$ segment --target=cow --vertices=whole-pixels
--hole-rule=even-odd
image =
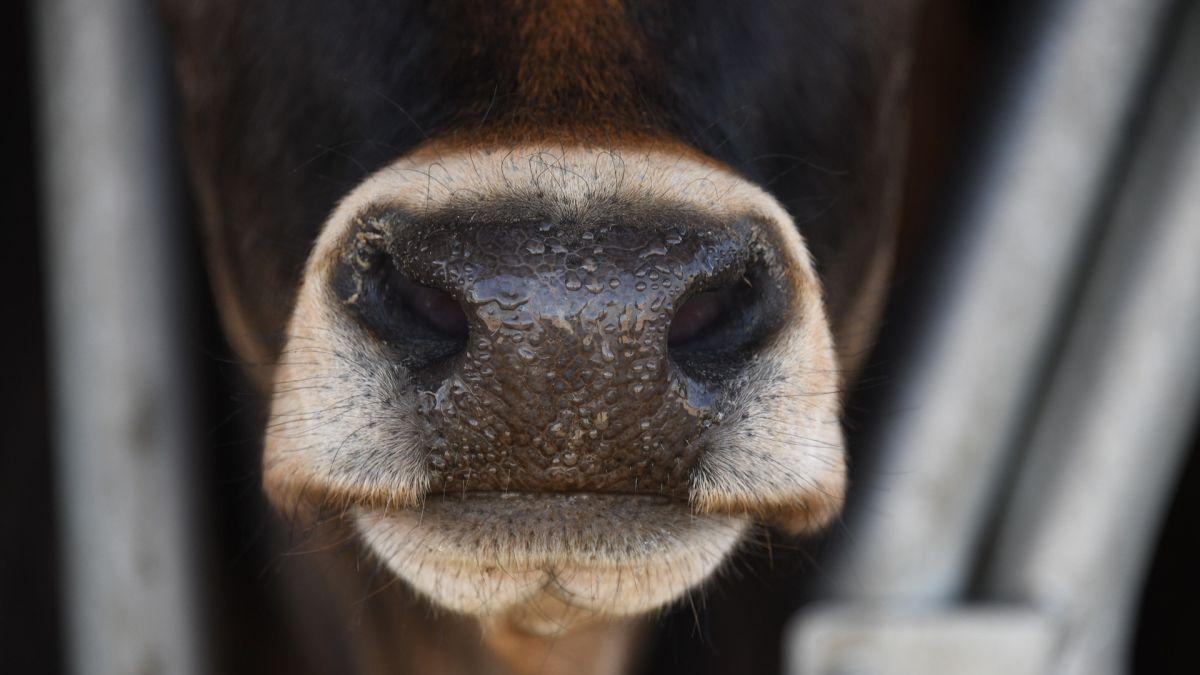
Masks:
[[[793,535],[814,534],[837,517],[847,489],[840,392],[852,381],[874,332],[894,251],[904,163],[912,29],[919,0],[673,1],[665,0],[258,0],[160,0],[175,61],[187,158],[223,332],[269,402],[261,460],[264,491],[317,565],[290,589],[283,613],[315,616],[292,668],[324,672],[502,673],[625,673],[635,669],[663,609],[692,600],[768,530]],[[392,580],[365,598],[357,580],[377,573]]]

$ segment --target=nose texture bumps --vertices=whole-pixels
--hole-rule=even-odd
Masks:
[[[461,304],[469,332],[461,350],[411,370],[431,491],[583,491],[639,493],[686,497],[689,474],[698,456],[704,431],[717,422],[722,385],[679,367],[667,346],[675,310],[692,295],[744,277],[753,252],[747,227],[701,224],[584,226],[544,221],[499,224],[411,222],[384,236],[389,261],[407,280],[448,293]]]

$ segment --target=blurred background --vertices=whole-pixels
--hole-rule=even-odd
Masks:
[[[765,599],[711,599],[711,631],[720,632],[721,606],[748,602],[779,651],[755,662],[790,673],[1197,673],[1200,660],[1193,638],[1200,621],[1200,264],[1200,3],[1193,0],[932,0],[921,22],[903,239],[882,336],[846,406],[855,486],[843,525],[771,572],[789,578],[786,591]],[[0,8],[5,92],[2,276],[9,316],[1,333],[3,419],[0,449],[0,652],[3,672],[228,672],[229,655],[269,644],[281,618],[270,602],[272,547],[260,531],[267,517],[256,474],[261,404],[218,331],[178,145],[174,89],[152,3],[129,1],[13,0]],[[687,611],[652,662],[653,672],[684,672],[700,619]],[[261,671],[282,669],[287,655],[263,652]]]

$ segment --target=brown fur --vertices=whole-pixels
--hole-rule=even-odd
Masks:
[[[458,58],[450,66],[451,72],[477,68],[480,62],[492,64],[497,78],[479,85],[492,91],[464,92],[464,100],[457,117],[457,131],[476,145],[520,142],[554,137],[569,141],[661,136],[664,114],[647,104],[646,91],[655,89],[658,68],[645,49],[643,37],[630,21],[623,0],[521,0],[507,5],[475,0],[448,7],[451,23],[460,27]]]

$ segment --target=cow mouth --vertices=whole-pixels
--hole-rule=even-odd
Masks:
[[[740,541],[749,523],[740,517],[696,515],[685,501],[659,496],[589,493],[517,493],[485,492],[430,496],[417,508],[396,510],[362,507],[355,512],[356,528],[370,550],[416,590],[440,606],[478,616],[494,616],[548,602],[568,607],[578,616],[627,616],[641,614],[671,603],[712,575]]]

